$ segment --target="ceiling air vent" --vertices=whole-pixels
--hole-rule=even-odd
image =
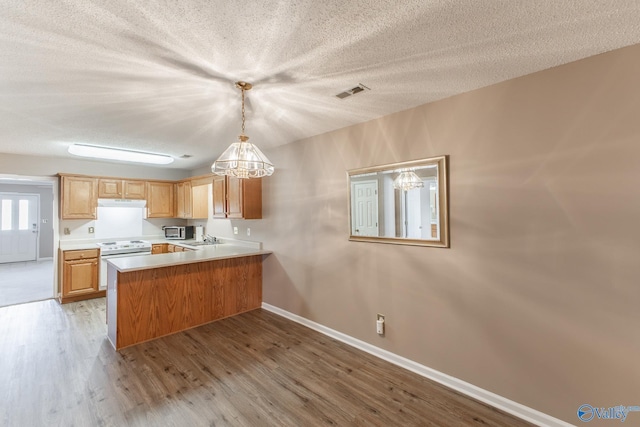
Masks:
[[[359,82],[358,86],[340,93],[336,95],[335,96],[340,99],[344,99],[348,97],[364,91],[365,90],[371,90],[368,87],[360,83]]]

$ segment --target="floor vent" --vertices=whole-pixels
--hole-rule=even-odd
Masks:
[[[359,82],[358,86],[340,93],[336,95],[335,96],[340,99],[344,99],[348,97],[364,91],[367,90],[371,90],[368,87],[360,83]]]

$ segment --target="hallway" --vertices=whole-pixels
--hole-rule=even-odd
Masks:
[[[0,307],[53,298],[53,260],[48,260],[0,264]]]

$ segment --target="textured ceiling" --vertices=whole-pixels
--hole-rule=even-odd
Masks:
[[[593,55],[640,42],[640,1],[541,1],[517,0],[454,1],[414,0],[401,1],[247,1],[3,0],[0,5],[0,153],[65,156],[68,144],[78,142],[194,157],[177,160],[171,167],[191,169],[211,163],[240,133],[240,94],[232,83],[241,79],[255,84],[248,94],[247,133],[259,147],[266,149]],[[342,100],[333,96],[360,83],[372,89]]]

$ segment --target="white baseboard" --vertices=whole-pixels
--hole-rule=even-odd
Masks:
[[[508,399],[464,381],[415,362],[332,329],[287,311],[263,302],[262,308],[303,325],[361,350],[427,378],[437,382],[466,395],[536,425],[546,427],[573,427],[573,425]]]

